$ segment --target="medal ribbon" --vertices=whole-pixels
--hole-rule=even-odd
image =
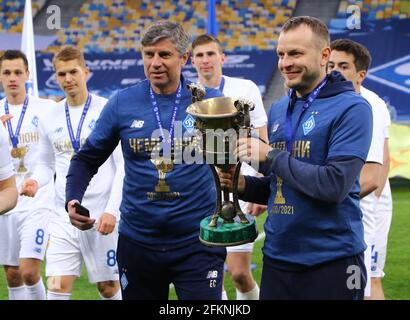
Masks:
[[[288,152],[292,153],[292,148],[296,133],[297,130],[300,124],[300,122],[307,109],[310,107],[319,94],[321,90],[327,83],[328,80],[326,76],[312,92],[311,92],[303,105],[301,114],[300,114],[295,127],[292,129],[292,114],[296,100],[296,94],[293,89],[290,89],[288,93],[290,99],[287,110],[285,126],[285,133],[286,145]]]
[[[181,96],[182,86],[181,81],[177,90],[176,97],[173,108],[171,122],[169,132],[169,137],[170,138],[166,139],[161,119],[160,113],[154,93],[150,84],[150,92],[151,102],[154,114],[157,121],[158,127],[160,129],[162,141],[166,141],[167,145],[167,147],[172,147],[173,143],[174,129],[175,121],[178,109],[180,104],[180,100]]]
[[[12,125],[11,124],[11,119],[7,120],[7,126],[9,134],[13,147],[13,148],[17,148],[18,142],[18,138],[21,128],[23,120],[25,115],[29,100],[27,94],[26,97],[24,101],[21,113],[18,121],[16,130],[14,134],[13,133]],[[9,108],[7,98],[4,106],[5,108],[5,114],[7,115],[11,114],[9,112]]]
[[[76,136],[75,138],[70,118],[69,109],[67,102],[67,100],[65,104],[65,109],[67,125],[70,138],[72,146],[75,152],[77,152],[80,148],[80,144],[81,132],[82,128],[86,115],[91,103],[91,96],[89,93],[78,125]]]

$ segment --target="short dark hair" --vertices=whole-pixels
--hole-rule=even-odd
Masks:
[[[201,34],[203,35],[199,35],[197,38],[196,37],[192,43],[192,49],[193,51],[195,47],[206,44],[211,43],[216,43],[218,47],[219,52],[222,53],[223,53],[223,49],[221,44],[219,40],[215,37],[209,34]]]
[[[22,51],[16,50],[6,50],[2,56],[0,58],[0,70],[1,68],[2,62],[5,60],[11,60],[22,59],[27,71],[28,71],[28,61],[26,56]]]
[[[189,47],[189,38],[183,28],[181,24],[173,22],[166,20],[162,20],[155,22],[144,31],[141,39],[141,43],[142,47],[152,45],[161,40],[166,39],[170,40],[174,44],[176,49],[181,57],[188,51]]]
[[[84,55],[81,50],[74,46],[68,45],[63,47],[54,55],[53,60],[53,64],[55,68],[55,63],[57,60],[64,61],[64,62],[73,60],[77,59],[80,65],[86,68],[86,62],[84,56]]]
[[[298,27],[302,25],[308,26],[312,31],[314,35],[318,36],[320,40],[322,40],[324,47],[328,47],[330,43],[330,38],[328,29],[325,23],[319,19],[314,17],[308,16],[296,16],[298,17],[293,17],[288,20],[282,27],[280,32],[285,33],[290,30],[296,29]]]
[[[339,39],[332,41],[330,46],[332,50],[341,51],[350,54],[354,57],[354,64],[357,72],[362,70],[367,71],[370,66],[371,62],[371,56],[367,48],[361,44],[357,42],[353,41],[349,39]]]

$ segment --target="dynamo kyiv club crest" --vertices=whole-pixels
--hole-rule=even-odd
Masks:
[[[194,126],[195,120],[189,113],[185,119],[184,118],[183,124],[184,128],[190,133],[194,130]]]
[[[311,115],[303,124],[302,126],[304,134],[305,135],[306,135],[314,129],[315,125],[315,121],[313,115]]]

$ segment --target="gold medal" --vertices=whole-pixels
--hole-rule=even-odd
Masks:
[[[18,173],[23,173],[27,172],[27,168],[24,165],[24,159],[27,153],[29,148],[26,146],[23,147],[17,148],[12,148],[11,152],[11,156],[14,158],[18,158],[20,161],[19,166],[17,170]]]
[[[11,152],[11,156],[14,158],[20,158],[20,153],[21,155],[20,148],[12,148]]]

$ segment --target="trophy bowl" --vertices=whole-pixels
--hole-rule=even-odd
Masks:
[[[257,236],[255,220],[249,221],[239,206],[237,188],[241,164],[235,156],[234,151],[238,137],[242,135],[249,136],[251,127],[249,111],[254,107],[253,103],[236,97],[218,97],[204,100],[196,101],[187,108],[187,113],[195,117],[195,127],[201,138],[202,144],[199,148],[211,169],[216,187],[216,210],[214,214],[203,219],[200,224],[200,241],[209,246],[233,246],[254,241]],[[236,166],[233,182],[232,202],[229,196],[229,190],[221,187],[219,177],[215,166],[224,171]]]

